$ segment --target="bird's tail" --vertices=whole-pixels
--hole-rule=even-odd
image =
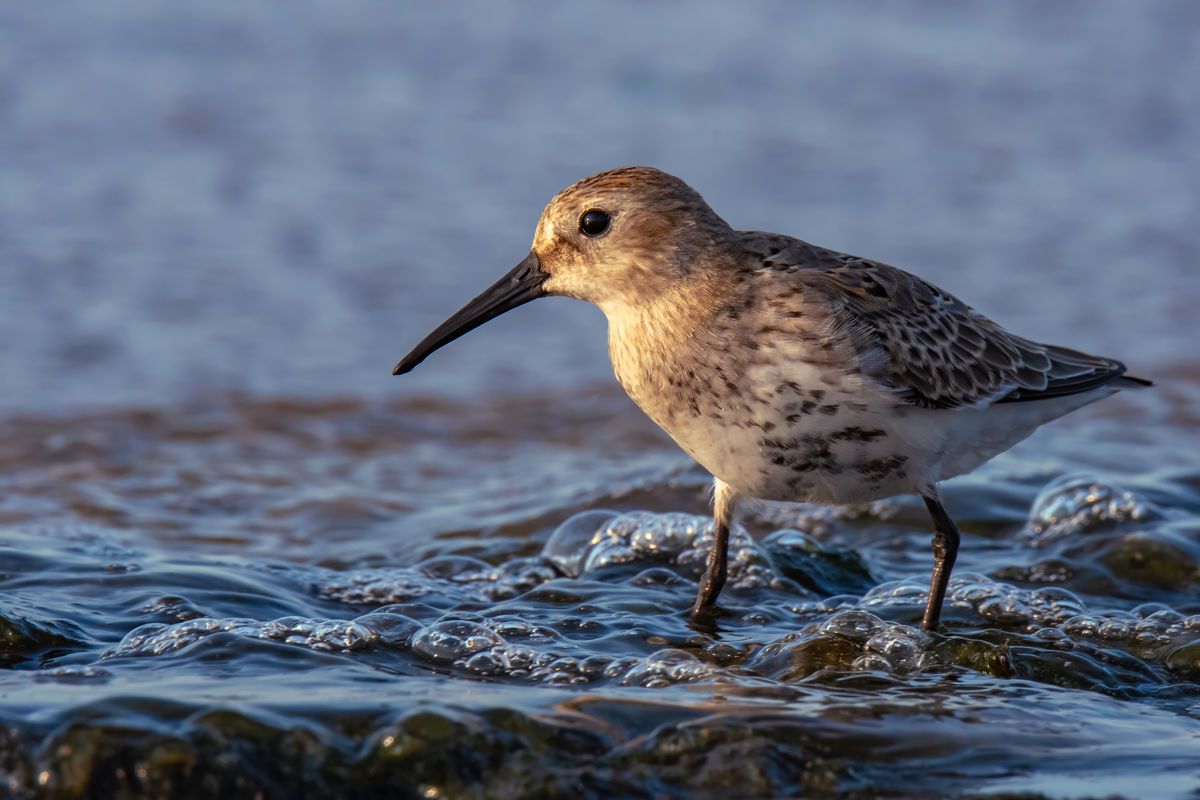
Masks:
[[[1124,388],[1136,389],[1155,386],[1153,381],[1129,375],[1123,375],[1112,383],[1119,388],[1126,389]]]

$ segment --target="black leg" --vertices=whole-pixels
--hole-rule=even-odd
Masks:
[[[932,631],[938,626],[942,607],[951,573],[955,563],[960,540],[960,536],[955,524],[937,498],[923,495],[925,503],[933,520],[935,532],[932,543],[934,562],[928,598],[922,621],[922,628],[927,631]]]
[[[693,616],[710,615],[716,608],[716,601],[727,579],[727,562],[729,533],[737,498],[736,492],[718,479],[715,483],[714,502],[715,540],[707,562],[706,571],[700,582],[698,594],[692,612]]]
[[[706,572],[700,581],[698,595],[692,611],[694,616],[710,612],[715,609],[717,599],[727,579],[727,560],[729,525],[718,520],[715,527],[715,540],[707,562]]]

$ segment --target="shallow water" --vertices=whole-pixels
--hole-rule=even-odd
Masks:
[[[10,785],[42,784],[63,797],[98,790],[205,794],[219,787],[280,792],[368,793],[389,785],[446,795],[672,794],[689,790],[874,794],[883,785],[914,793],[1035,789],[1065,794],[1183,795],[1195,788],[1200,747],[1200,481],[1192,423],[1195,383],[1185,397],[1138,394],[1065,422],[946,490],[967,536],[946,609],[947,636],[917,630],[928,563],[924,512],[908,498],[843,510],[772,506],[752,514],[733,540],[731,576],[717,630],[693,630],[685,619],[710,534],[705,479],[611,389],[488,403],[239,400],[175,411],[121,411],[51,419],[16,417],[0,426],[3,508],[0,616],[5,667],[0,683]]]
[[[0,12],[0,240],[0,735],[0,794],[56,796],[850,796],[1192,797],[1200,786],[1200,381],[1192,333],[1200,288],[1197,182],[1200,58],[1190,41],[1200,13],[1193,3],[968,6],[761,6],[753,17],[720,4],[642,9],[549,6],[526,18],[459,9],[296,6],[286,25],[239,3],[181,10],[124,0],[70,5],[54,19],[31,6]],[[786,231],[914,268],[1025,334],[1123,358],[1159,385],[1081,410],[943,491],[965,537],[940,636],[917,630],[930,563],[928,518],[912,497],[846,509],[764,506],[746,514],[716,629],[692,629],[686,617],[710,534],[707,477],[632,407],[610,380],[596,312],[564,301],[533,305],[440,353],[403,381],[386,374],[406,346],[524,254],[537,211],[553,191],[579,175],[624,162],[651,162],[685,175],[735,224]],[[666,59],[659,43],[705,43]]]

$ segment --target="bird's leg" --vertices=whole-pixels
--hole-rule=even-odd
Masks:
[[[698,594],[692,612],[693,616],[709,613],[715,609],[716,601],[726,581],[727,575],[727,556],[729,535],[738,496],[733,488],[719,480],[714,481],[714,543],[708,559],[705,573],[700,582]]]
[[[922,621],[922,628],[926,631],[932,631],[938,626],[942,607],[951,573],[955,563],[960,540],[958,529],[935,494],[922,495],[933,521],[935,531],[932,543],[934,562],[928,598]]]

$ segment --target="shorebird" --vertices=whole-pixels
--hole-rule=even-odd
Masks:
[[[618,381],[637,405],[714,477],[715,542],[691,613],[710,620],[726,578],[729,533],[739,498],[849,505],[908,493],[921,495],[932,518],[934,565],[921,627],[936,629],[961,536],[938,496],[938,483],[973,470],[1055,418],[1125,388],[1150,382],[1126,376],[1123,363],[1012,335],[947,292],[897,267],[818,246],[786,235],[732,229],[686,182],[654,168],[627,166],[587,177],[555,195],[540,216],[530,252],[516,267],[429,334],[394,367],[393,374],[408,373],[432,352],[507,311],[549,294],[595,303],[607,317],[610,358]]]

